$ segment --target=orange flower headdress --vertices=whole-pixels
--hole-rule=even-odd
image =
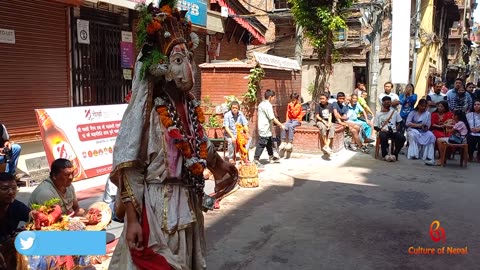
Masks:
[[[167,63],[167,58],[175,45],[182,43],[186,44],[188,50],[193,50],[199,45],[199,38],[192,30],[192,24],[185,16],[188,11],[176,9],[176,0],[163,0],[159,2],[159,7],[155,7],[152,3],[147,6],[144,3],[136,7],[139,12],[139,22],[137,26],[137,40],[136,44],[138,49],[142,50],[142,57],[140,60],[143,64],[140,73],[142,79],[149,73],[156,76],[163,76],[166,69],[157,67],[157,65],[163,65]]]

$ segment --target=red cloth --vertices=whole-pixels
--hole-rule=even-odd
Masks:
[[[56,261],[55,265],[58,266],[65,266],[66,269],[70,270],[74,268],[75,266],[74,259],[73,261],[73,256],[68,255],[66,256],[57,256],[55,257]]]
[[[142,211],[142,222],[141,222],[143,238],[143,250],[130,249],[130,251],[133,262],[138,269],[145,270],[169,270],[173,269],[169,264],[165,258],[159,254],[155,253],[152,249],[148,247],[149,235],[150,231],[146,212],[145,205]]]
[[[444,113],[443,116],[442,120],[441,121],[439,115],[437,112],[433,112],[431,116],[431,125],[435,125],[439,125],[442,124],[448,120],[454,119],[453,118],[453,113],[449,111],[449,112]],[[431,129],[436,138],[448,137],[452,134],[448,132],[447,133],[443,130],[445,129],[439,129],[435,128],[432,126],[432,128]]]

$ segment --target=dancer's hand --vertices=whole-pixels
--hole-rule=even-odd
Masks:
[[[142,229],[137,216],[136,210],[131,202],[125,202],[126,212],[127,217],[126,240],[128,245],[130,249],[143,250],[143,238]]]
[[[142,230],[141,226],[139,222],[135,220],[134,221],[128,220],[127,221],[127,225],[126,240],[130,249],[143,250],[143,239]]]
[[[4,258],[2,254],[0,252],[0,269],[7,269],[7,265]]]

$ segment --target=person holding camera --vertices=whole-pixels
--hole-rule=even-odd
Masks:
[[[10,138],[8,132],[6,128],[3,124],[0,124],[0,163],[6,163],[6,167],[5,172],[9,174],[13,175],[18,179],[19,178],[16,174],[16,169],[19,158],[21,151],[21,146],[17,144],[13,143],[9,140]]]
[[[406,126],[408,127],[407,132],[408,139],[409,145],[407,155],[407,159],[418,159],[420,158],[428,163],[434,163],[434,151],[436,138],[434,134],[430,131],[431,121],[431,115],[427,108],[427,104],[428,104],[426,99],[420,99],[414,111],[410,112],[407,118]]]
[[[392,100],[390,96],[384,96],[382,99],[382,106],[381,110],[376,113],[376,117],[374,119],[374,128],[378,133],[378,137],[380,141],[382,158],[386,161],[393,162],[398,160],[398,155],[404,144],[406,140],[405,136],[401,133],[398,130],[403,120],[399,114],[396,110],[391,110]],[[389,147],[388,139],[392,139],[395,146],[393,153],[388,154],[388,145]]]

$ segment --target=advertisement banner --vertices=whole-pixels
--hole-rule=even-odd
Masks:
[[[48,162],[50,165],[55,159],[64,158],[71,160],[74,166],[74,181],[80,180],[110,173],[112,169],[112,159],[113,149],[123,115],[128,104],[120,104],[118,105],[93,106],[47,109],[36,109],[35,112]]]
[[[133,68],[134,60],[134,54],[133,43],[129,42],[122,42],[124,41],[120,42],[121,56],[121,67],[124,68]]]
[[[207,0],[179,0],[177,3],[177,8],[180,10],[188,10],[186,17],[195,25],[206,27],[207,23]]]

